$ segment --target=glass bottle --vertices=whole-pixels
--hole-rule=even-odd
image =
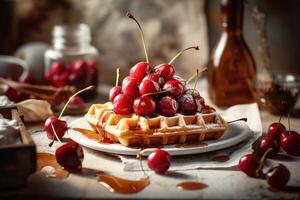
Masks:
[[[250,89],[251,82],[255,80],[256,76],[256,66],[252,55],[243,37],[242,31],[243,25],[243,0],[222,0],[221,7],[221,12],[222,32],[221,37],[213,52],[212,56],[209,62],[209,90],[210,96],[214,103],[219,106],[230,106],[236,104],[249,103],[254,101],[254,99]]]
[[[94,90],[84,92],[81,96],[87,99],[89,99],[95,96],[98,83],[98,52],[96,48],[91,45],[91,35],[89,27],[85,24],[78,24],[74,25],[59,25],[54,27],[52,33],[52,47],[45,52],[45,62],[44,79],[45,83],[58,87],[62,87],[66,85],[76,86],[77,91],[91,85],[95,86]]]

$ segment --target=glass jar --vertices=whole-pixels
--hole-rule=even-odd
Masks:
[[[98,80],[98,52],[96,48],[91,45],[91,35],[89,27],[85,24],[77,24],[75,25],[61,25],[55,26],[52,32],[52,47],[45,52],[45,62],[44,79],[45,83],[58,87],[62,87],[68,85],[75,86],[77,90],[79,90],[91,85],[95,86],[94,90],[83,92],[82,97],[86,99],[90,99],[96,95]]]

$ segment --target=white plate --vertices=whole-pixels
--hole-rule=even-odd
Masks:
[[[248,126],[245,122],[237,122],[235,123],[229,124],[229,128],[221,138],[217,140],[212,140],[204,141],[208,144],[207,146],[189,147],[179,148],[174,145],[166,145],[163,149],[167,151],[172,155],[186,155],[204,153],[222,149],[235,145],[243,141],[249,137],[252,133]],[[126,147],[118,143],[110,144],[102,144],[92,139],[88,138],[79,132],[78,132],[70,128],[68,132],[71,139],[84,146],[92,149],[104,152],[116,154],[127,155],[137,155],[140,150],[135,148]],[[89,125],[83,117],[72,122],[70,126],[72,128],[78,128],[91,129]],[[145,152],[145,156],[150,153],[155,149],[149,149],[149,151]]]

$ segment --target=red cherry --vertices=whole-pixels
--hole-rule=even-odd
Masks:
[[[284,165],[280,164],[277,166],[272,168],[267,172],[266,177],[268,183],[271,188],[276,190],[280,190],[284,189],[284,188],[289,180],[290,176],[290,172],[289,171]]]
[[[159,86],[163,87],[161,86],[163,86],[165,82],[163,78],[158,74],[154,73],[152,73],[148,75],[143,79],[148,79],[154,81],[159,84]]]
[[[145,116],[151,116],[155,113],[156,107],[155,101],[149,96],[142,96],[144,97],[139,97],[134,100],[133,108],[135,113],[138,115]]]
[[[98,69],[98,60],[96,59],[88,59],[86,60],[85,61],[88,66],[90,70],[91,68],[92,70],[93,71],[97,71]]]
[[[172,80],[175,73],[175,70],[173,66],[169,64],[161,64],[159,65],[154,68],[154,72],[158,74],[159,76],[163,77],[165,81]]]
[[[54,74],[53,77],[52,82],[53,86],[58,87],[62,87],[66,85],[67,85],[69,78],[69,74],[70,76],[69,72],[65,71],[60,74]]]
[[[129,77],[131,76],[126,76],[122,81],[122,85],[124,85],[130,80],[135,78],[133,78]]]
[[[77,143],[73,141],[71,141],[65,144],[56,149],[55,156],[58,163],[67,170],[72,171],[80,171],[82,168],[82,163],[84,156],[83,150],[81,146]]]
[[[52,63],[51,66],[51,73],[54,74],[59,74],[64,71],[65,71],[66,67],[66,66],[63,62],[57,61],[56,61]]]
[[[9,100],[16,102],[16,103],[24,100],[28,98],[29,98],[29,96],[19,91],[9,87],[9,89],[8,87],[4,94],[9,98]]]
[[[113,106],[114,106],[113,110],[116,114],[125,115],[132,113],[133,102],[132,98],[128,95],[124,94],[120,94],[116,96],[113,101]]]
[[[139,97],[139,90],[137,80],[133,78],[133,79],[128,80],[125,84],[122,85],[122,93],[123,93],[132,97],[133,98],[137,97],[138,95]]]
[[[259,160],[255,153],[249,153],[251,154],[247,154],[241,157],[239,161],[239,169],[245,173],[249,176],[252,177],[256,177],[257,175],[256,171],[258,170],[259,166]]]
[[[140,62],[138,63],[131,68],[130,73],[130,77],[135,78],[139,84],[143,79],[150,71],[150,66],[148,62]]]
[[[157,107],[158,113],[165,116],[171,116],[175,115],[178,109],[178,104],[176,100],[173,97],[169,96],[163,96],[159,101]]]
[[[278,142],[279,142],[281,133],[282,133],[286,131],[286,127],[282,124],[277,122],[276,123],[272,123],[268,128],[268,132],[267,132],[269,137],[273,138],[272,139],[277,141]]]
[[[111,89],[109,93],[109,99],[112,103],[114,99],[117,95],[122,93],[122,87],[120,86],[116,86],[112,88]]]
[[[205,101],[203,97],[199,96],[193,96],[196,106],[196,111],[201,113],[202,111],[205,107]]]
[[[300,154],[300,135],[295,131],[286,131],[282,133],[280,139],[280,145],[284,151],[288,153],[289,154],[299,156]]]
[[[279,151],[279,145],[277,141],[272,138],[268,136],[265,136],[260,139],[256,149],[255,150],[258,156],[263,156],[265,152],[269,149],[273,149],[267,153],[266,157],[274,157]]]
[[[281,141],[286,137],[289,135],[289,131],[285,131],[281,133],[279,143],[281,147]]]
[[[81,98],[83,97],[77,96],[74,97],[70,100],[69,105],[77,108],[83,108],[85,107],[85,103],[83,99]]]
[[[73,73],[81,74],[85,74],[87,71],[88,67],[87,63],[83,60],[77,60],[73,62],[72,65],[72,69],[71,69]]]
[[[181,77],[177,75],[175,75],[174,74],[173,79],[179,81],[185,88],[186,82],[186,80]]]
[[[179,81],[175,80],[171,80],[169,81],[168,81],[164,84],[163,89],[164,90],[168,91],[167,94],[174,97],[177,97],[182,95],[184,91],[184,87],[183,86]]]
[[[161,149],[157,149],[157,150],[150,154],[147,159],[147,163],[149,168],[153,170],[158,174],[162,174],[166,172],[170,166],[172,158],[171,157],[169,153]]]
[[[50,71],[48,74],[47,72],[44,76],[44,82],[47,84],[52,84],[53,75]]]
[[[196,112],[197,108],[197,106],[192,95],[188,94],[185,94],[178,98],[179,105],[179,109],[181,113],[182,112],[184,114],[192,114]]]
[[[52,140],[56,140],[55,133],[53,131],[51,124],[52,124],[54,129],[56,133],[58,138],[61,139],[64,135],[67,129],[68,129],[66,121],[61,120],[58,118],[54,116],[50,116],[45,122],[44,125],[44,129],[47,134],[47,137]]]
[[[75,85],[77,88],[79,85],[83,85],[82,84],[83,77],[82,74],[74,73],[70,73],[72,74],[69,74],[67,82],[68,84]]]
[[[140,95],[142,95],[150,93],[156,93],[160,92],[160,87],[158,83],[149,79],[143,79],[143,80],[139,86],[139,91]]]
[[[98,84],[98,60],[96,59],[89,59],[85,61],[87,63],[88,67],[88,75],[86,76],[90,77],[91,80],[89,81],[95,86],[99,85]]]

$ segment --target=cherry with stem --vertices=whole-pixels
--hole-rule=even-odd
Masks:
[[[280,145],[282,149],[286,152],[291,155],[299,156],[300,154],[300,137],[299,133],[290,129],[290,116],[288,113],[288,130],[281,133],[280,138]]]
[[[77,92],[73,95],[72,95],[64,106],[58,118],[55,116],[51,116],[46,120],[44,125],[44,129],[47,134],[48,138],[52,140],[55,139],[56,139],[55,134],[53,131],[52,126],[53,126],[56,132],[57,139],[58,138],[62,138],[67,130],[68,129],[67,122],[63,120],[60,119],[64,113],[68,105],[72,99],[72,98],[81,93],[88,90],[94,89],[94,86],[90,86],[88,87],[83,89]]]
[[[136,18],[130,13],[128,11],[127,16],[127,17],[135,21],[135,22],[138,26],[142,41],[144,51],[146,60],[146,62],[139,62],[133,66],[130,70],[130,77],[135,79],[135,84],[139,84],[143,79],[146,75],[150,73],[151,69],[149,62],[148,54],[147,53],[146,46],[145,42],[144,33],[140,24]]]

